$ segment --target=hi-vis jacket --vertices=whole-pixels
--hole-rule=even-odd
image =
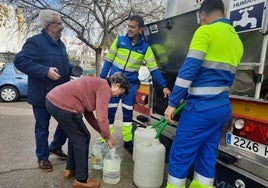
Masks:
[[[191,42],[189,51],[185,60],[178,74],[172,93],[169,98],[169,105],[173,107],[177,106],[181,99],[185,97],[186,92],[188,92],[186,109],[190,110],[193,108],[197,111],[209,109],[229,104],[229,89],[233,82],[235,75],[236,69],[240,62],[243,52],[243,45],[236,32],[230,24],[228,19],[223,18],[214,21],[210,24],[200,26],[195,33]],[[229,25],[228,31],[226,29],[226,25]]]
[[[106,78],[107,75],[113,75],[114,73],[119,71],[124,73],[128,79],[130,83],[138,83],[138,72],[141,65],[145,64],[149,70],[152,76],[162,88],[166,87],[166,82],[158,68],[156,60],[153,52],[149,45],[144,39],[144,38],[141,34],[136,44],[134,46],[131,42],[131,39],[127,36],[118,36],[113,42],[106,56],[100,76],[102,78]]]

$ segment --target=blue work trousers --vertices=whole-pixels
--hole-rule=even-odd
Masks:
[[[120,99],[122,100],[122,106],[123,122],[132,122],[133,112],[133,105],[134,105],[138,87],[139,86],[136,82],[135,84],[131,83],[130,82],[128,90],[128,94],[121,97],[122,96],[116,97],[111,97],[109,104],[108,112],[109,124],[113,124],[114,122],[117,109]]]
[[[193,108],[192,110],[183,110],[179,122],[173,142],[169,156],[168,173],[172,176],[179,179],[183,179],[187,177],[188,171],[191,165],[194,164],[194,170],[198,173],[205,177],[210,178],[214,178],[215,174],[215,167],[217,154],[217,150],[224,124],[231,118],[231,105],[226,105],[215,108],[207,110],[201,111],[197,111]]]
[[[41,107],[33,106],[33,111],[35,119],[35,131],[36,151],[36,155],[39,161],[40,160],[45,160],[49,158],[49,147],[52,149],[61,149],[63,144],[64,145],[66,141],[66,137],[64,133],[58,124],[57,127],[55,131],[53,140],[49,146],[48,140],[49,132],[49,123],[51,116],[45,107]]]

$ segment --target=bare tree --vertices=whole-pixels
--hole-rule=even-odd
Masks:
[[[133,14],[138,14],[144,17],[145,22],[162,19],[164,15],[164,8],[166,0],[74,0],[12,0],[13,3],[24,8],[25,16],[25,24],[28,24],[27,28],[31,28],[30,25],[36,18],[41,8],[42,9],[49,8],[62,14],[62,19],[65,24],[76,36],[79,39],[94,51],[96,56],[96,74],[98,75],[100,71],[102,59],[102,53],[111,43],[116,35],[126,32],[126,25],[125,21],[128,20],[129,16]]]
[[[6,27],[6,24],[7,20],[9,17],[8,7],[3,4],[0,4],[0,27]]]

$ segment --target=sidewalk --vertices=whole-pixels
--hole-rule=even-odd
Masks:
[[[37,160],[35,155],[34,130],[34,120],[31,107],[27,102],[7,103],[0,103],[0,170],[0,188],[68,188],[72,187],[73,179],[69,180],[64,180],[62,177],[65,166],[65,161],[60,160],[53,155],[49,156],[54,168],[54,172],[44,172],[38,168]],[[121,135],[121,127],[116,125],[114,137],[116,142],[116,147],[122,160],[121,167],[121,179],[119,183],[115,185],[111,185],[107,184],[102,181],[102,170],[91,170],[91,176],[101,181],[101,188],[133,188],[137,187],[133,183],[133,165],[132,156],[122,147],[123,143]],[[100,135],[87,124],[92,137],[91,136],[90,151]],[[51,118],[50,133],[49,141],[51,141],[54,130],[56,126],[56,121]],[[117,114],[117,119],[115,124],[121,125],[121,114],[119,110]],[[63,149],[67,153],[66,143]]]

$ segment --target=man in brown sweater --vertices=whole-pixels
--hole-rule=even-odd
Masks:
[[[118,96],[128,92],[128,81],[122,73],[118,73],[113,75],[106,80],[95,77],[82,77],[56,87],[47,94],[46,107],[49,112],[60,124],[68,139],[68,155],[66,167],[64,174],[64,178],[67,179],[75,175],[75,180],[72,187],[85,187],[96,188],[100,186],[100,182],[91,178],[88,178],[88,158],[90,138],[90,134],[83,120],[83,115],[91,126],[105,139],[110,149],[114,144],[114,139],[110,136],[108,117],[108,107],[110,96]],[[96,118],[93,112],[96,111]]]

